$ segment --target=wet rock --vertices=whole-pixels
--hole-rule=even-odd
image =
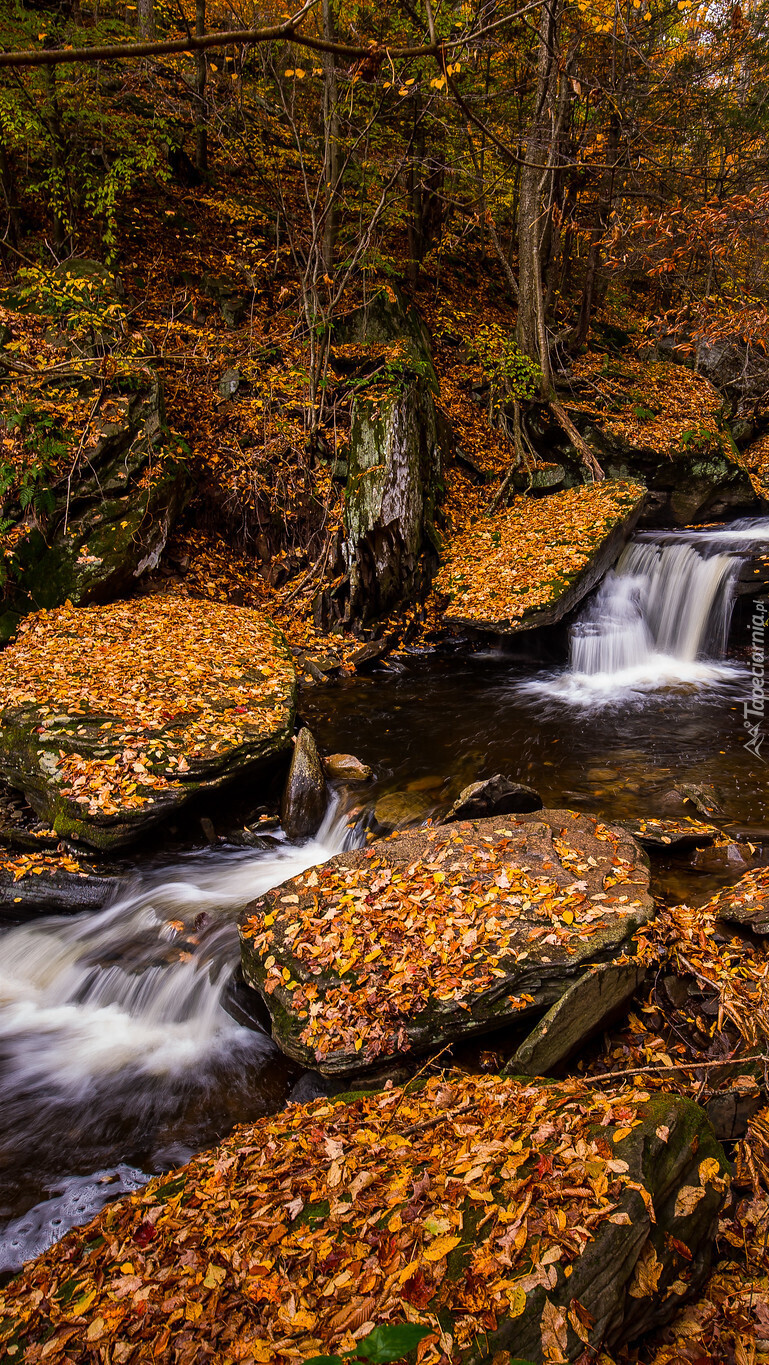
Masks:
[[[288,838],[294,840],[310,838],[316,833],[324,817],[328,802],[326,783],[316,744],[311,731],[305,727],[297,734],[292,758],[281,804],[281,823]]]
[[[639,484],[607,481],[568,489],[544,500],[520,499],[490,520],[468,529],[449,545],[434,585],[446,602],[442,620],[448,625],[508,636],[536,627],[555,624],[581,602],[615,562],[648,503],[645,490]]]
[[[392,651],[396,643],[396,637],[391,634],[368,642],[355,651],[350,655],[350,660],[357,672],[366,672],[387,657]]]
[[[115,1295],[127,1249],[152,1241],[151,1256],[135,1256],[133,1291],[148,1308],[142,1319],[142,1350],[161,1365],[178,1357],[179,1336],[171,1335],[160,1295],[179,1278],[178,1196],[190,1247],[211,1249],[194,1290],[200,1312],[179,1323],[187,1350],[197,1358],[210,1344],[212,1319],[238,1323],[238,1347],[255,1359],[287,1356],[298,1361],[339,1349],[342,1330],[375,1308],[377,1322],[402,1322],[406,1303],[409,1318],[451,1334],[451,1357],[466,1364],[515,1358],[569,1362],[596,1357],[669,1322],[706,1279],[719,1214],[728,1186],[728,1165],[704,1112],[689,1100],[625,1089],[619,1098],[579,1084],[541,1085],[488,1076],[429,1080],[421,1086],[318,1099],[298,1115],[295,1106],[245,1127],[183,1168],[153,1180],[142,1195],[100,1215],[87,1229],[70,1234],[66,1265],[52,1251],[0,1291],[0,1346],[32,1360],[45,1345],[47,1361],[60,1365],[73,1353],[71,1315],[60,1289],[64,1282],[79,1311],[78,1334],[112,1355],[127,1320],[115,1315]],[[241,1271],[228,1273],[216,1248],[225,1248],[234,1265],[245,1266],[268,1237],[274,1261],[258,1310],[243,1314]],[[353,1269],[364,1236],[372,1249],[367,1292]],[[310,1285],[313,1307],[287,1316],[283,1306]]]
[[[496,815],[531,812],[543,808],[543,802],[538,793],[530,786],[512,781],[501,774],[497,774],[492,777],[474,782],[464,788],[444,819],[444,823],[459,820]]]
[[[632,947],[633,934],[652,914],[647,860],[624,831],[572,812],[547,810],[540,813],[457,823],[401,832],[382,842],[342,854],[272,890],[247,907],[240,927],[244,978],[262,994],[272,1015],[274,1038],[289,1056],[328,1075],[350,1074],[529,1018],[539,1018],[597,963],[612,962]]]
[[[690,783],[681,783],[665,794],[660,803],[661,808],[667,812],[685,811],[687,807],[695,809],[700,815],[710,818],[723,813],[715,789],[704,784]]]
[[[372,769],[353,755],[347,754],[334,754],[323,757],[323,767],[328,778],[350,784],[364,783],[370,781],[373,775]]]
[[[129,868],[118,864],[104,866],[74,854],[47,851],[24,853],[0,858],[0,911],[25,916],[30,913],[51,914],[75,914],[85,910],[96,910],[106,905],[115,894]]]
[[[262,777],[272,771],[291,742],[296,694],[295,670],[284,637],[270,621],[251,609],[164,595],[86,608],[66,607],[26,618],[15,641],[0,654],[0,772],[57,834],[104,850],[127,844],[202,792],[218,789],[245,773]]]
[[[59,387],[71,387],[78,402],[93,395],[94,412],[72,479],[56,483],[50,493],[52,504],[44,515],[30,519],[26,508],[10,506],[5,514],[13,523],[15,573],[8,580],[0,626],[0,639],[12,635],[23,615],[34,609],[57,607],[68,600],[77,605],[118,597],[157,565],[187,492],[188,477],[175,452],[167,447],[161,381],[153,371],[116,375],[104,388],[79,374],[57,380]],[[28,404],[34,410],[35,393],[30,391]]]
[[[375,825],[380,833],[422,824],[435,810],[435,800],[423,792],[405,790],[383,794],[376,802],[373,813]]]
[[[571,1056],[593,1035],[613,1020],[628,1003],[643,980],[645,971],[637,962],[624,963],[605,963],[589,968],[551,1008],[518,1048],[504,1070],[510,1075],[546,1076]]]
[[[679,821],[658,819],[649,817],[619,822],[637,841],[643,847],[651,851],[696,848],[704,848],[712,844],[720,832],[717,827],[694,820],[690,817]]]
[[[763,867],[745,873],[733,886],[726,887],[708,902],[708,908],[720,919],[747,929],[759,935],[769,934],[769,868]]]

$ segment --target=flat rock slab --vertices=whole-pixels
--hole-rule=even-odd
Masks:
[[[655,851],[669,849],[703,848],[713,844],[720,834],[720,830],[714,826],[692,818],[686,818],[679,820],[652,818],[638,818],[638,819],[617,822],[630,833],[642,847]]]
[[[105,849],[125,844],[191,799],[200,790],[219,786],[287,749],[293,728],[296,683],[293,663],[283,636],[264,616],[245,608],[168,596],[82,608],[65,607],[26,618],[15,642],[0,654],[0,771],[57,833]]]
[[[549,1010],[519,1047],[506,1066],[504,1071],[511,1075],[545,1076],[569,1058],[583,1042],[603,1027],[627,1004],[644,978],[645,970],[637,961],[599,963],[587,969]]]
[[[224,1143],[104,1210],[85,1228],[77,1228],[0,1290],[0,1350],[5,1358],[61,1365],[83,1354],[78,1340],[98,1349],[100,1358],[119,1361],[250,1360],[259,1365],[287,1365],[325,1353],[345,1354],[377,1324],[419,1322],[433,1329],[420,1348],[420,1365],[520,1359],[570,1362],[596,1356],[667,1322],[703,1283],[728,1179],[728,1165],[703,1111],[688,1100],[632,1089],[608,1095],[582,1084],[544,1085],[494,1077],[435,1077],[422,1086],[315,1100],[237,1129]]]
[[[760,935],[769,934],[769,868],[764,867],[746,873],[732,886],[724,888],[711,899],[702,909],[729,923],[734,923]]]
[[[0,857],[0,911],[13,914],[44,913],[75,913],[104,906],[120,884],[120,874],[125,868],[110,871],[74,855],[43,851],[21,853]]]
[[[542,500],[518,498],[508,510],[497,513],[493,520],[476,524],[453,541],[434,583],[437,593],[448,598],[443,615],[444,623],[506,636],[557,622],[580,602],[614,563],[645,507],[646,491],[640,484],[611,480],[573,488]]]
[[[271,1013],[274,1038],[288,1055],[326,1074],[348,1074],[403,1054],[424,1052],[464,1037],[498,1028],[550,1007],[591,964],[614,959],[629,947],[635,930],[653,915],[646,859],[626,832],[570,811],[547,811],[403,831],[366,848],[345,853],[278,886],[246,907],[241,925],[242,962],[246,980],[260,991]]]

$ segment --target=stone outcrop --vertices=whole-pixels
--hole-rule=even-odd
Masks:
[[[54,387],[82,404],[92,398],[89,423],[79,452],[72,451],[71,466],[46,480],[46,504],[36,511],[24,496],[7,506],[4,514],[10,523],[3,536],[9,551],[3,608],[0,617],[0,637],[9,638],[26,612],[62,605],[67,599],[76,605],[111,599],[128,591],[144,573],[156,567],[185,496],[188,482],[184,466],[166,443],[161,382],[153,370],[145,369],[136,374],[116,375],[106,386],[77,372],[37,382],[36,395],[41,402]],[[34,441],[35,394],[29,395],[29,438]],[[0,411],[0,425],[12,420],[8,407]]]
[[[610,481],[572,488],[542,500],[519,499],[509,508],[467,530],[449,545],[434,586],[445,603],[443,618],[445,624],[505,636],[558,622],[581,602],[618,558],[644,510],[647,498],[644,488],[634,483]]]
[[[260,992],[270,1012],[274,1038],[289,1057],[329,1075],[350,1074],[501,1027],[534,1022],[595,965],[625,959],[636,931],[652,914],[646,858],[625,832],[574,812],[546,810],[535,814],[502,817],[401,832],[382,842],[341,854],[268,892],[246,908],[240,927],[244,978]]]
[[[440,433],[432,391],[426,379],[406,373],[401,385],[380,397],[357,399],[353,412],[345,503],[345,538],[342,551],[349,581],[348,617],[377,617],[400,601],[414,597],[428,585],[430,558],[435,559],[434,513],[441,468]]]
[[[459,1365],[483,1365],[512,1357],[534,1362],[572,1362],[612,1351],[667,1323],[703,1283],[729,1178],[727,1162],[703,1111],[689,1100],[632,1089],[607,1094],[576,1082],[548,1086],[495,1077],[437,1077],[420,1086],[320,1099],[237,1129],[233,1136],[69,1233],[65,1247],[49,1250],[0,1291],[0,1349],[11,1356],[63,1365],[83,1339],[111,1359],[128,1351],[163,1365],[209,1352],[215,1323],[217,1353],[262,1363],[350,1353],[375,1324],[415,1322],[430,1328],[419,1354],[425,1365],[450,1358]]]
[[[66,607],[29,617],[21,625],[17,639],[0,654],[0,772],[57,834],[103,849],[124,845],[205,790],[213,790],[246,773],[260,774],[287,752],[293,731],[296,683],[293,663],[285,640],[270,621],[250,609],[166,595],[85,608]]]

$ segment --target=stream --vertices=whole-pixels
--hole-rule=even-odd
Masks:
[[[299,710],[325,752],[352,752],[376,771],[375,787],[363,789],[368,808],[384,793],[399,793],[423,815],[444,810],[466,783],[498,772],[536,787],[547,806],[566,805],[616,819],[685,815],[675,789],[688,782],[716,793],[722,826],[741,843],[655,864],[655,890],[700,904],[719,886],[769,858],[766,767],[746,744],[744,704],[750,694],[751,600],[735,596],[743,560],[769,548],[769,519],[703,530],[639,533],[577,616],[559,658],[557,642],[538,655],[526,637],[452,654],[418,653],[376,675],[350,678],[329,689],[305,688]],[[252,1120],[302,1096],[301,1072],[280,1054],[265,1030],[233,1007],[232,973],[238,962],[237,917],[249,899],[363,838],[363,797],[357,808],[335,798],[316,838],[298,848],[279,837],[251,850],[224,844],[142,869],[103,911],[37,920],[3,931],[0,969],[0,1272],[12,1271],[113,1198],[219,1140],[237,1123]]]

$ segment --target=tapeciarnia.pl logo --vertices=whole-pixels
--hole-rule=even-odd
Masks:
[[[754,609],[750,624],[751,632],[751,691],[749,699],[744,703],[744,717],[748,738],[743,747],[763,762],[767,762],[760,750],[766,736],[762,730],[766,703],[765,686],[766,661],[765,654],[765,636],[767,621],[767,605],[762,599],[754,603]]]

